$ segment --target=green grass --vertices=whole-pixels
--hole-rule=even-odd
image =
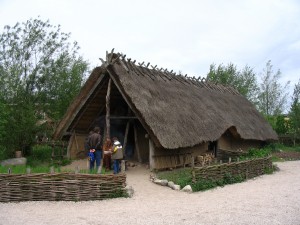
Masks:
[[[24,165],[17,165],[13,166],[0,166],[0,173],[8,173],[9,168],[11,169],[11,173],[14,174],[26,174],[27,167],[28,168],[30,168],[32,174],[33,173],[50,173],[50,167],[48,166],[43,166],[31,167]],[[54,172],[60,172],[60,168],[55,168],[54,166]]]
[[[192,169],[190,168],[181,168],[171,171],[162,171],[157,173],[157,177],[160,179],[165,179],[169,181],[173,181],[176,184],[180,185],[181,188],[189,184],[191,184],[192,180]]]
[[[30,168],[32,174],[33,173],[50,173],[50,166],[45,165],[41,165],[34,167],[33,167],[26,165],[5,166],[1,166],[0,164],[0,173],[2,173],[7,174],[10,167],[12,175],[13,174],[26,174],[27,167],[28,168]],[[73,173],[75,172],[74,169],[66,169],[62,170],[61,167],[54,166],[54,171],[55,173],[66,172]],[[80,170],[79,173],[86,174],[97,174],[97,171],[95,170],[90,171],[88,170]],[[103,167],[102,170],[101,174],[112,174],[112,171],[105,171],[105,169]]]

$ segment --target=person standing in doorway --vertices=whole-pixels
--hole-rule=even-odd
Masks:
[[[107,138],[105,144],[103,146],[103,166],[105,167],[106,171],[109,171],[111,168],[111,163],[112,147],[112,143],[110,138]]]
[[[89,136],[88,141],[88,146],[90,150],[90,153],[93,153],[95,159],[94,161],[90,160],[90,170],[91,172],[94,168],[95,161],[96,161],[96,168],[98,172],[102,172],[98,170],[100,166],[102,154],[102,144],[101,140],[102,140],[100,133],[100,129],[99,127],[95,127],[93,131],[95,132]]]
[[[123,149],[121,144],[117,138],[115,137],[111,140],[113,140],[112,153],[113,164],[114,174],[116,174],[120,172],[120,160],[123,159]]]

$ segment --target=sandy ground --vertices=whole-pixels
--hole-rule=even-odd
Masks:
[[[79,202],[33,202],[11,203],[0,203],[0,224],[6,225],[15,224],[95,224],[207,224],[233,224],[231,225],[243,224],[247,225],[252,224],[274,225],[278,224],[287,225],[300,225],[300,161],[289,161],[291,162],[277,163],[281,170],[272,175],[265,175],[242,183],[230,185],[203,192],[189,194],[171,190],[171,189],[153,184],[149,180],[149,171],[142,166],[128,170],[128,184],[134,187],[135,191],[134,197],[127,199],[123,198],[101,201]]]

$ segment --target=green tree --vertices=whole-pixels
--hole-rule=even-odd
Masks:
[[[276,117],[276,123],[275,130],[277,133],[278,134],[284,134],[288,133],[289,124],[288,121],[285,120],[285,116],[283,115],[279,115],[277,116]]]
[[[279,69],[275,74],[272,67],[270,59],[267,63],[265,68],[261,76],[261,81],[259,90],[258,95],[258,105],[257,103],[258,108],[264,115],[268,116],[273,115],[277,115],[282,114],[286,106],[287,102],[288,95],[287,90],[289,85],[288,81],[283,87],[280,83],[279,80],[281,76],[281,73]]]
[[[240,72],[234,64],[231,63],[226,66],[225,66],[221,64],[217,68],[215,64],[211,64],[209,73],[207,75],[207,80],[211,82],[220,83],[224,85],[228,85],[234,87],[238,92],[244,96],[250,101],[254,103],[255,103],[256,97],[256,93],[258,89],[256,78],[256,76],[253,70],[253,69],[248,66],[245,66]]]
[[[289,115],[290,116],[292,132],[297,135],[300,136],[300,78],[298,82],[296,85],[295,85],[292,99],[292,103]]]
[[[10,147],[22,149],[33,141],[38,130],[37,122],[40,118],[41,113],[45,113],[56,120],[60,119],[74,97],[79,91],[88,69],[88,63],[79,56],[78,52],[79,48],[77,42],[70,43],[70,33],[63,33],[60,26],[53,26],[47,21],[43,21],[39,18],[36,19],[31,19],[23,23],[17,23],[14,27],[5,26],[3,31],[0,35],[0,95],[8,113],[9,124],[4,127],[0,127],[3,138]]]

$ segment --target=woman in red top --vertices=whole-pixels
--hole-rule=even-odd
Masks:
[[[111,168],[111,160],[112,144],[111,139],[107,138],[104,145],[103,146],[103,150],[104,156],[103,161],[103,165],[106,169],[106,171],[109,171]]]

